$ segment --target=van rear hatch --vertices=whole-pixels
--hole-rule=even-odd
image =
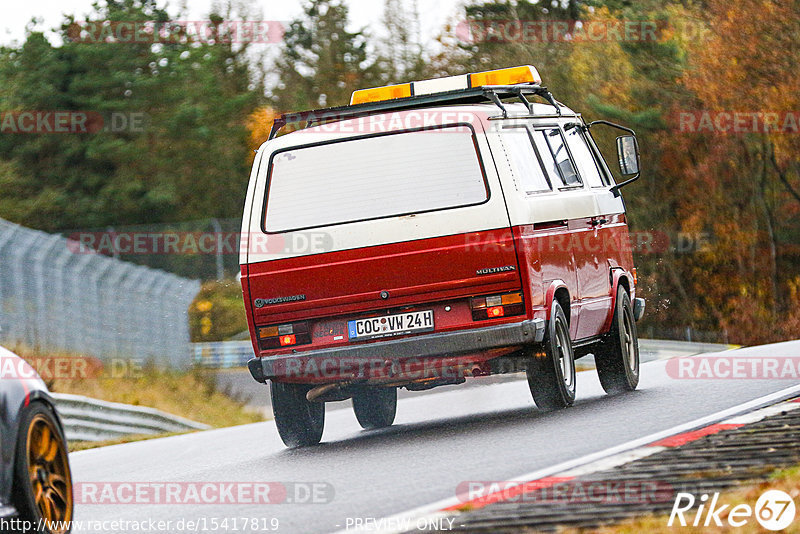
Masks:
[[[307,135],[308,130],[283,136],[267,144],[260,158],[256,187],[251,187],[253,217],[246,218],[244,231],[250,234],[243,262],[243,282],[252,322],[259,326],[326,317],[351,316],[365,312],[516,290],[521,287],[513,238],[501,188],[480,121],[466,124],[347,137]]]

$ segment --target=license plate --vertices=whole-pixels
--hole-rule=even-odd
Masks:
[[[388,337],[434,330],[434,315],[432,310],[410,312],[378,317],[348,321],[349,340],[358,340]]]

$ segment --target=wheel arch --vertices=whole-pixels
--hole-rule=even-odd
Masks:
[[[571,296],[565,282],[561,280],[553,280],[547,290],[546,297],[547,320],[549,321],[553,301],[557,300],[561,306],[569,325],[571,322]]]
[[[614,311],[616,308],[616,303],[619,287],[624,288],[633,302],[635,294],[635,287],[632,274],[620,267],[616,267],[611,269],[611,305],[605,322],[602,331],[605,335],[610,329],[613,321]]]

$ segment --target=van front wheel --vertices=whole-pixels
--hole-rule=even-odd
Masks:
[[[362,428],[367,429],[375,429],[390,426],[394,421],[396,413],[397,401],[397,389],[392,387],[370,389],[354,394],[352,398],[353,408],[357,419]]]
[[[576,376],[574,360],[574,354],[569,333],[569,325],[560,304],[554,300],[552,307],[544,344],[544,351],[535,353],[528,358],[527,367],[527,376],[529,385],[534,401],[539,408],[546,411],[570,406],[574,403],[576,388]]]
[[[325,410],[325,404],[321,402],[311,402],[306,399],[306,394],[312,387],[301,384],[281,383],[272,381],[271,386],[271,395],[273,411],[276,425],[280,436],[285,445],[289,447],[299,447],[315,445],[320,442],[324,428]]]
[[[639,355],[638,338],[633,309],[630,298],[624,287],[620,286],[618,289],[611,331],[607,334],[607,338],[600,342],[595,353],[595,359],[598,375],[603,389],[609,394],[615,394],[635,390],[638,385],[640,364]]]

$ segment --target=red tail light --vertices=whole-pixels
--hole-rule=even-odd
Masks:
[[[499,318],[507,316],[520,315],[525,313],[523,298],[521,293],[513,293],[509,294],[499,295],[484,297],[479,297],[471,299],[472,316],[475,321],[485,320]]]
[[[309,327],[307,322],[298,323],[272,326],[262,327],[257,327],[258,337],[258,342],[260,350],[266,350],[288,346],[311,344],[311,337]]]
[[[487,309],[487,317],[492,318],[501,317],[505,315],[504,307],[500,306],[495,306],[497,307],[492,307]]]

